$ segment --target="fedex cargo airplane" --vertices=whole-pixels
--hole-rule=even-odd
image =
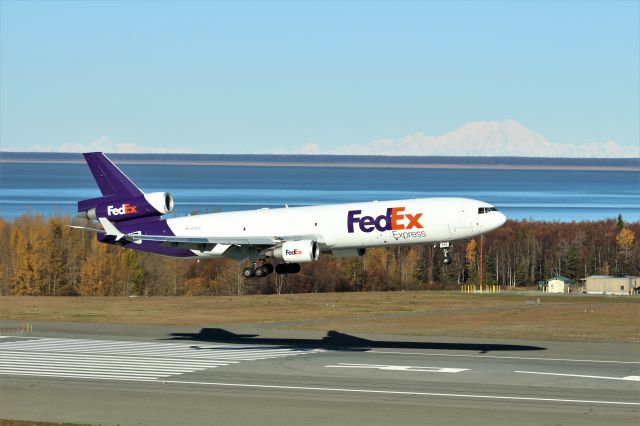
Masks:
[[[78,216],[99,221],[103,229],[73,226],[95,232],[99,241],[132,249],[174,257],[197,258],[227,257],[238,261],[251,260],[251,266],[243,270],[244,277],[263,277],[274,271],[278,274],[299,272],[301,263],[317,261],[321,252],[341,257],[364,255],[367,248],[386,246],[438,243],[444,254],[444,263],[450,263],[449,250],[451,241],[471,238],[498,228],[505,223],[506,217],[493,206],[484,202],[462,198],[435,198],[366,202],[334,205],[268,209],[196,215],[164,219],[162,216],[172,211],[174,204],[173,196],[167,192],[144,193],[116,166],[101,152],[83,154],[103,196],[78,202]]]

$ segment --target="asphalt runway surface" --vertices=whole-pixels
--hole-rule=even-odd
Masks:
[[[214,425],[327,425],[524,425],[640,425],[640,344],[539,342],[371,335],[354,336],[334,331],[326,333],[288,331],[262,325],[196,329],[181,327],[107,325],[35,322],[32,331],[23,329],[24,323],[0,321],[0,418],[110,425]]]

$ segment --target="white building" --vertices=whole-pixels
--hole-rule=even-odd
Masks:
[[[585,289],[586,293],[591,294],[629,295],[632,294],[640,285],[640,277],[634,276],[626,276],[622,277],[599,275],[595,275],[585,278]]]
[[[570,287],[571,279],[567,277],[563,276],[557,276],[550,278],[547,282],[546,291],[549,293],[568,293],[571,291]]]

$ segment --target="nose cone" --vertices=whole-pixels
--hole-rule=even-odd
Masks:
[[[505,224],[507,220],[507,217],[501,212],[495,212],[498,213],[497,217],[497,221],[496,228],[498,228]]]

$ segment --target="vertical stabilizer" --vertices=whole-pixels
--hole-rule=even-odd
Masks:
[[[83,153],[85,159],[103,196],[115,195],[130,196],[142,196],[143,192],[116,166],[101,152],[95,152],[91,153]]]
[[[83,154],[98,186],[102,193],[101,197],[78,201],[78,216],[96,220],[100,218],[106,218],[112,222],[122,222],[138,218],[160,216],[171,212],[174,204],[171,194],[164,192],[158,192],[145,194],[116,166],[101,152]]]

